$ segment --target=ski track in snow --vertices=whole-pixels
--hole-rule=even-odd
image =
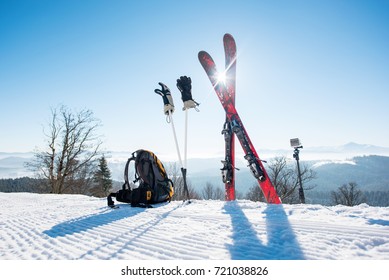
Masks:
[[[181,260],[266,259],[287,260],[300,259],[389,259],[389,207],[370,207],[364,204],[357,207],[309,205],[270,205],[243,200],[232,202],[195,200],[185,206],[180,200],[153,208],[132,208],[126,204],[118,204],[121,208],[111,209],[106,206],[106,199],[77,195],[64,195],[17,193],[0,193],[0,259],[14,259],[18,260],[31,259],[45,260],[50,259],[96,259]]]

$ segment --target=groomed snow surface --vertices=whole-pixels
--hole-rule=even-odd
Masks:
[[[247,259],[252,260],[298,260],[302,259],[317,260],[389,260],[389,208],[371,207],[365,204],[354,207],[337,206],[329,207],[318,205],[271,205],[243,200],[233,202],[194,200],[189,204],[185,204],[181,201],[176,201],[153,208],[131,208],[130,205],[117,203],[119,209],[111,209],[106,206],[106,199],[77,195],[34,194],[29,193],[0,193],[0,260],[71,260],[86,259],[101,260],[105,259],[118,260],[229,260]]]

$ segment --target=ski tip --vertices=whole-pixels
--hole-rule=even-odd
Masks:
[[[233,36],[229,33],[225,33],[223,37],[224,39],[227,38],[233,38]]]
[[[211,56],[205,51],[200,51],[198,54],[198,58],[200,63],[204,66],[205,65],[215,64]]]
[[[226,41],[231,41],[235,42],[235,40],[233,36],[231,34],[227,33],[223,36],[223,40]]]
[[[203,58],[204,56],[208,56],[208,53],[207,52],[202,50],[203,51],[199,51],[198,56],[199,59]]]

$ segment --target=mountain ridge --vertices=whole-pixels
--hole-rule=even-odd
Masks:
[[[367,144],[359,144],[351,142],[344,145],[335,147],[317,147],[305,148],[300,151],[300,162],[309,166],[317,172],[317,178],[310,183],[319,187],[315,190],[334,190],[342,185],[352,181],[357,182],[360,187],[367,190],[389,190],[389,175],[387,171],[389,168],[389,148],[376,146]],[[222,156],[218,157],[202,158],[188,158],[188,178],[193,187],[200,190],[209,182],[215,186],[223,188],[220,172]],[[28,176],[31,177],[35,174],[25,168],[25,162],[32,158],[33,153],[10,153],[0,152],[0,178],[15,178]],[[236,167],[240,169],[236,174],[236,180],[237,191],[244,193],[255,184],[255,180],[247,167],[247,164],[242,155],[236,154]],[[126,155],[130,156],[131,153],[121,152],[112,152],[107,158],[113,180],[122,182],[123,176],[124,166],[127,159]],[[275,156],[286,156],[290,164],[295,164],[292,154],[292,149],[288,151],[273,153],[273,157],[263,151],[261,154],[263,159],[273,158]],[[317,154],[324,153],[329,151],[333,154],[339,155],[335,157],[329,157],[325,156],[320,159],[311,159],[310,154],[315,153]],[[161,158],[166,168],[171,170],[175,162],[169,161],[165,161]],[[380,152],[380,155],[373,154],[373,152]],[[176,168],[179,167],[176,162]]]

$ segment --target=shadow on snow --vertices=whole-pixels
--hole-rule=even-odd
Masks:
[[[133,208],[129,205],[121,205],[119,209],[112,210],[108,210],[99,214],[93,214],[86,216],[74,219],[58,224],[54,226],[50,229],[43,232],[49,236],[54,238],[84,232],[94,228],[100,226],[126,218],[134,216],[146,210],[146,208]]]
[[[108,210],[99,214],[94,214],[67,221],[54,226],[50,229],[42,232],[53,238],[62,237],[91,230],[97,227],[106,225],[113,222],[123,219],[133,217],[149,209],[156,209],[154,208],[133,208],[129,205],[121,204],[119,209],[113,210]],[[137,226],[136,230],[130,227],[123,232],[121,232],[119,236],[115,235],[110,236],[112,240],[107,240],[101,245],[94,247],[87,251],[82,255],[77,258],[82,259],[90,257],[94,257],[95,253],[101,249],[106,247],[106,245],[118,240],[123,236],[132,236],[121,245],[121,249],[116,251],[112,254],[107,255],[107,259],[120,259],[127,249],[128,250],[133,247],[133,242],[140,238],[152,228],[163,221],[167,217],[180,206],[176,206],[167,212],[157,216],[150,220],[148,220],[143,224]]]
[[[256,230],[247,218],[239,205],[234,201],[226,202],[224,208],[225,212],[231,216],[232,228],[232,234],[233,244],[228,246],[232,259],[236,260],[240,259],[253,260],[263,259],[270,260],[293,260],[304,259],[304,255],[298,242],[282,205],[269,204],[264,211],[266,220],[266,231],[263,239],[268,240],[264,242],[259,238],[260,230]]]
[[[375,219],[370,219],[369,218],[368,223],[372,225],[376,224],[384,226],[389,226],[389,220]]]

